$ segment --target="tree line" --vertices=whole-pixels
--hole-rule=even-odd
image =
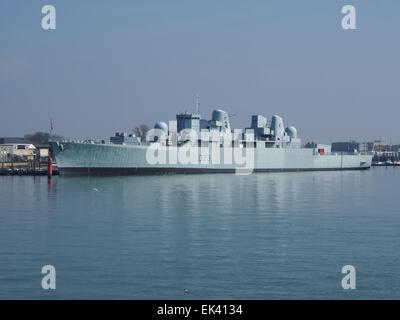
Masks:
[[[36,145],[41,144],[46,144],[50,141],[48,140],[53,140],[60,141],[65,139],[62,136],[58,135],[50,135],[50,133],[38,131],[33,134],[26,134],[24,137],[24,139],[28,142]]]

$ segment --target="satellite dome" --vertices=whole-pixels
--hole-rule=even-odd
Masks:
[[[156,129],[161,130],[166,136],[168,133],[168,125],[164,122],[157,122],[154,127]]]
[[[295,127],[291,126],[290,126],[286,128],[285,131],[287,134],[289,136],[294,139],[298,138],[297,137],[297,129]]]

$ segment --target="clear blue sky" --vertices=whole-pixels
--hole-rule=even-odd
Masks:
[[[1,0],[0,5],[0,136],[19,136],[36,131],[49,130],[49,117],[53,118],[56,133],[72,138],[104,138],[118,131],[130,131],[136,124],[145,123],[152,126],[157,121],[174,119],[177,112],[194,109],[196,92],[200,94],[202,116],[208,119],[213,108],[217,106],[237,116],[230,120],[235,127],[249,126],[251,114],[263,114],[269,118],[274,114],[282,115],[285,125],[295,125],[304,142],[309,140],[325,142],[353,139],[362,141],[383,138],[400,144],[400,81],[400,1],[337,1],[333,0],[297,1],[172,0],[146,1],[41,1]],[[41,6],[53,4],[57,11],[57,30],[43,31],[41,27]],[[355,5],[357,12],[357,30],[342,30],[341,25],[341,7],[346,4]]]

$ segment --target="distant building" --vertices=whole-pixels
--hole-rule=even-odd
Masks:
[[[386,142],[380,141],[374,141],[373,144],[373,151],[382,152],[386,151],[390,151],[390,147]]]
[[[35,160],[42,161],[47,161],[49,153],[50,145],[48,144],[40,144],[34,145],[24,138],[14,137],[0,137],[0,162],[15,161]]]
[[[339,152],[354,153],[359,151],[363,151],[360,145],[360,143],[353,141],[351,142],[336,142],[332,143],[332,147],[331,148],[332,152]]]
[[[22,144],[27,142],[24,138],[16,137],[1,137],[0,140],[0,145],[9,144],[17,144],[21,143]]]
[[[2,154],[2,158],[6,158],[5,159],[1,161],[16,160],[14,161],[22,160],[33,160],[35,153],[35,147],[33,144],[25,143],[10,143],[6,144],[1,144],[0,147],[0,153]]]
[[[50,146],[49,144],[39,144],[35,146],[36,148],[34,151],[34,152],[36,159],[43,162],[43,161],[47,161],[48,159],[49,154]]]
[[[400,152],[400,145],[392,145],[391,147],[391,151],[396,152]]]
[[[370,152],[373,151],[374,143],[372,142],[367,142],[366,145],[366,151]]]

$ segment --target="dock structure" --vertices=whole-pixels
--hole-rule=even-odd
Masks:
[[[345,152],[356,153],[359,151],[370,152],[373,154],[372,165],[375,166],[400,166],[400,145],[392,145],[382,141],[378,140],[379,141],[359,143],[355,141],[339,142],[332,142],[332,152]]]
[[[50,171],[52,175],[58,175],[58,170],[57,165],[53,163],[52,159],[49,158],[50,152],[50,146],[48,143],[36,144],[31,143],[23,138],[12,138],[6,137],[4,138],[0,138],[0,175],[47,175]]]
[[[46,160],[46,162],[25,161],[26,162],[6,162],[2,161],[0,165],[0,175],[31,175],[35,176],[44,175],[48,175],[49,169],[49,164]],[[51,167],[52,169],[52,175],[59,175],[58,169],[56,164],[52,163]]]
[[[385,151],[381,152],[377,151],[374,154],[372,164],[374,166],[400,166],[400,152],[390,151]]]

